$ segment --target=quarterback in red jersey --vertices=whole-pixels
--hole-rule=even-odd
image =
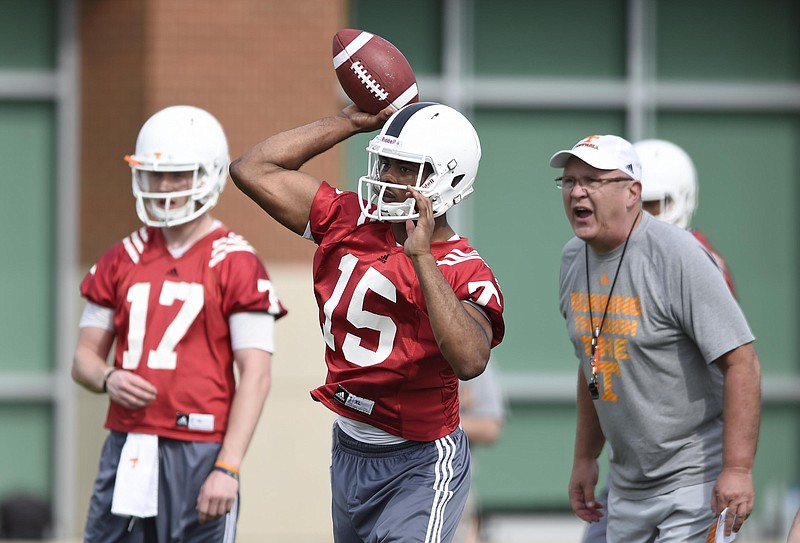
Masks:
[[[147,225],[123,239],[104,254],[80,284],[86,301],[73,367],[73,378],[90,391],[107,392],[110,400],[106,426],[111,432],[103,449],[83,541],[166,540],[178,535],[185,541],[233,541],[237,516],[239,469],[269,391],[271,354],[274,349],[274,321],[285,314],[265,269],[251,245],[209,215],[227,181],[228,147],[223,129],[209,112],[190,106],[173,106],[156,113],[144,124],[137,139],[135,154],[126,158],[131,167],[138,216]],[[105,362],[115,342],[114,365],[109,368]],[[239,371],[239,386],[235,381],[234,364]]]
[[[339,114],[273,136],[254,146],[230,166],[233,181],[279,223],[319,245],[313,260],[314,285],[328,371],[325,384],[312,391],[312,397],[336,413],[331,470],[334,538],[337,543],[372,541],[451,541],[469,489],[469,450],[458,416],[458,383],[483,373],[491,350],[504,336],[502,292],[491,270],[465,238],[458,236],[447,222],[446,211],[472,193],[480,156],[480,141],[470,122],[460,112],[440,104],[422,102],[370,115],[351,105]],[[305,162],[355,134],[384,128],[369,144],[369,172],[359,180],[359,193],[344,192],[298,170]]]

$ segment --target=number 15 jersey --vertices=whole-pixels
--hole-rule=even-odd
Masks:
[[[425,299],[412,263],[394,237],[392,223],[371,221],[362,217],[357,194],[337,190],[322,182],[313,202],[310,217],[310,233],[318,245],[313,264],[314,288],[325,345],[325,356],[328,372],[325,384],[312,391],[312,397],[340,415],[366,423],[403,438],[416,441],[431,441],[449,434],[458,427],[458,379],[439,349],[431,327]],[[503,300],[500,288],[491,270],[465,239],[457,238],[432,244],[431,251],[440,270],[460,300],[475,304],[490,320],[493,332],[492,347],[500,343],[504,335]]]

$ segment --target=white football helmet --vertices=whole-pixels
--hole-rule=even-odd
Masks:
[[[689,227],[697,205],[698,196],[697,175],[694,163],[685,151],[673,143],[664,140],[650,139],[635,143],[634,148],[640,158],[642,166],[642,201],[659,201],[661,205],[661,212],[658,216],[659,219],[685,228]]]
[[[415,187],[423,195],[432,200],[433,216],[438,217],[472,193],[481,155],[480,141],[476,132],[469,120],[450,106],[429,102],[419,102],[402,107],[390,117],[379,134],[368,145],[368,174],[360,178],[358,187],[363,215],[374,220],[395,222],[419,218],[415,200],[411,197],[403,202],[387,202],[382,199],[387,188],[405,188],[405,186],[380,181],[380,156],[421,164]],[[426,163],[431,166],[432,173],[426,178],[422,178]]]
[[[171,227],[192,221],[215,206],[226,183],[230,158],[226,136],[218,120],[205,110],[191,106],[180,105],[168,107],[156,113],[145,122],[137,137],[135,154],[124,157],[132,169],[132,188],[136,201],[136,210],[141,221],[150,226]],[[156,192],[150,185],[153,172],[192,172],[193,178],[189,189],[169,192]],[[188,197],[187,203],[178,207],[173,207],[172,203],[177,199]]]

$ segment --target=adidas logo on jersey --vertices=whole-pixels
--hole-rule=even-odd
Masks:
[[[387,253],[387,254],[381,256],[376,259],[380,261],[383,263],[386,263],[390,255],[390,254]]]
[[[337,390],[334,395],[334,398],[340,402],[346,404],[349,395],[347,391],[340,385],[339,385]]]
[[[177,277],[178,275],[177,269],[173,267],[167,273],[168,276],[173,276]]]
[[[366,398],[362,398],[350,393],[339,384],[333,398],[348,407],[366,414],[371,414],[374,408],[375,402]]]

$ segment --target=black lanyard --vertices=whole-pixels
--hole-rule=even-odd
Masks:
[[[599,392],[597,384],[597,370],[596,351],[599,339],[607,313],[613,292],[623,260],[632,232],[641,213],[639,212],[633,222],[625,241],[622,252],[605,306],[600,325],[592,329],[592,337],[590,347],[591,378],[588,385],[591,396],[593,400],[599,399]],[[585,244],[585,259],[587,290],[589,308],[590,326],[594,325],[592,309],[588,255],[588,244]]]

